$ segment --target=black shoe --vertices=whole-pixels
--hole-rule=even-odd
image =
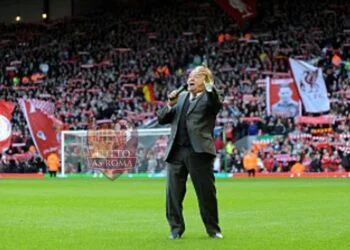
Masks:
[[[218,232],[217,233],[209,235],[211,238],[223,239],[224,238],[222,234],[223,233]]]
[[[169,239],[174,240],[182,238],[181,237],[181,235],[179,234],[170,234],[169,237]]]

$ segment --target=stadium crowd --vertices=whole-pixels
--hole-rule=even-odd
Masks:
[[[217,125],[220,129],[215,134],[218,156],[216,160],[216,171],[243,172],[244,150],[239,150],[232,144],[246,135],[260,136],[276,135],[266,143],[253,143],[253,150],[261,160],[264,171],[289,171],[295,162],[303,163],[308,171],[341,171],[343,167],[350,168],[348,147],[337,147],[335,143],[349,143],[348,137],[339,136],[349,134],[350,120],[350,42],[347,36],[350,31],[350,19],[347,13],[348,7],[344,0],[332,5],[324,1],[307,1],[291,0],[282,3],[270,0],[259,4],[258,17],[242,28],[212,2],[174,2],[154,7],[145,6],[139,9],[128,9],[115,14],[102,13],[76,18],[53,21],[48,24],[31,24],[19,23],[0,26],[0,99],[16,102],[18,98],[34,98],[55,102],[56,107],[55,116],[64,123],[64,128],[72,130],[92,128],[98,123],[126,118],[137,127],[155,120],[155,111],[164,104],[168,93],[185,82],[188,72],[197,65],[206,64],[212,69],[216,77],[216,85],[225,95],[224,107],[218,116]],[[331,105],[330,115],[335,116],[335,122],[327,125],[298,124],[293,118],[282,116],[267,116],[264,77],[291,77],[288,62],[289,57],[301,58],[323,68],[324,76]],[[13,145],[5,154],[25,153],[33,143],[23,115],[18,105],[13,114]],[[23,162],[16,160],[4,161],[0,171],[25,171],[23,165],[27,165],[31,169],[38,164],[33,160]],[[150,172],[161,169],[154,153],[149,153],[144,160],[151,162],[152,168],[142,170]],[[300,139],[291,135],[305,134],[314,136]],[[322,132],[313,133],[317,128]],[[223,132],[227,141],[223,141]]]

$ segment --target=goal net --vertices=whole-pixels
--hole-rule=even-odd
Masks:
[[[170,128],[158,128],[156,129],[137,129],[138,141],[136,156],[136,164],[132,171],[134,173],[161,173],[165,171],[165,162],[163,160],[170,133]],[[84,130],[77,131],[61,131],[61,175],[64,176],[67,174],[76,173],[90,173],[99,174],[97,171],[89,167],[88,160],[88,155],[89,151],[88,146],[88,131]]]

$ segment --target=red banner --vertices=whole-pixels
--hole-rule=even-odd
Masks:
[[[256,16],[257,12],[256,11],[256,0],[216,0],[217,4],[229,15],[233,18],[237,20],[240,25],[241,25],[246,21],[252,19]]]
[[[299,116],[301,117],[297,117],[295,121],[299,124],[306,124],[317,125],[321,124],[323,125],[332,124],[335,122],[335,118],[332,116],[320,116],[316,117],[306,116]]]
[[[11,136],[12,132],[11,125],[12,113],[14,109],[15,105],[13,103],[0,100],[0,153],[5,150],[10,146],[11,140]]]
[[[241,122],[261,122],[263,121],[261,117],[244,117],[240,118]]]
[[[57,124],[52,117],[54,113],[55,107],[54,103],[33,99],[27,100],[19,99],[19,103],[23,113],[25,117],[30,130],[32,137],[41,157],[45,160],[50,153],[54,153],[58,154],[59,150],[60,142],[60,134],[57,128]]]
[[[25,152],[27,153],[22,153],[10,155],[5,155],[5,161],[15,160],[20,161],[24,161],[32,159],[34,156],[35,155],[31,152]]]

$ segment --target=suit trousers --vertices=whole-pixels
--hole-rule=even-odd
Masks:
[[[206,153],[195,153],[191,146],[187,147],[179,146],[174,146],[170,154],[167,164],[167,179],[166,202],[166,216],[172,233],[182,235],[185,230],[185,224],[182,211],[183,209],[182,203],[186,192],[186,180],[189,173],[197,196],[202,220],[206,228],[207,234],[212,235],[221,231],[219,227],[217,201],[216,195],[215,180],[213,172],[213,166],[214,156]]]

